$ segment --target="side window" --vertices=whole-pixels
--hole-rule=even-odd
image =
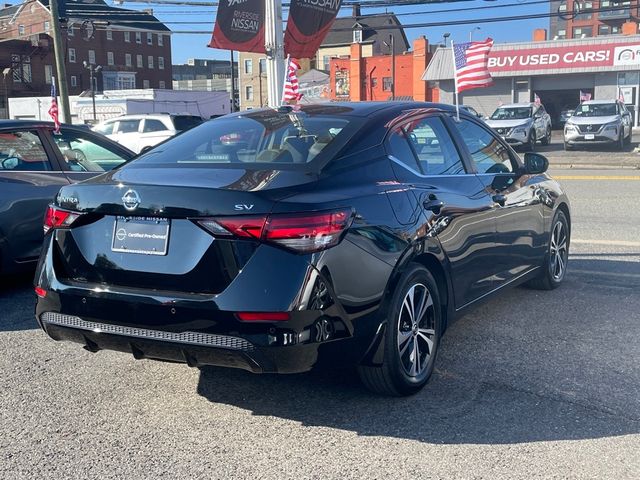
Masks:
[[[168,130],[166,126],[160,121],[155,119],[145,119],[144,123],[143,132],[152,132],[163,131]]]
[[[113,133],[115,122],[109,122],[111,123],[106,123],[95,127],[93,130],[98,133],[105,135],[109,135]]]
[[[67,169],[72,171],[89,172],[100,172],[110,170],[118,166],[128,160],[128,157],[115,150],[110,149],[106,144],[98,143],[87,135],[71,131],[67,131],[63,130],[60,135],[54,135],[53,140],[65,162]]]
[[[51,171],[52,168],[41,141],[36,132],[23,131],[0,133],[0,170],[7,171]]]
[[[120,120],[118,123],[117,131],[121,133],[127,133],[138,132],[140,120]]]
[[[405,131],[417,154],[420,166],[423,172],[428,175],[454,175],[466,173],[458,151],[455,146],[454,143],[440,118],[436,117],[427,117],[416,122],[412,122],[405,126]]]
[[[391,132],[387,140],[387,149],[389,154],[390,154],[406,166],[420,174],[421,171],[414,153],[403,130],[398,128]]]
[[[492,174],[513,172],[514,168],[513,161],[507,148],[501,144],[493,134],[485,128],[475,123],[465,119],[461,119],[461,121],[455,123],[470,153],[475,166],[479,174],[489,173]]]

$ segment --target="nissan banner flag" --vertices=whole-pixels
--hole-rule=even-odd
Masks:
[[[219,0],[216,20],[211,41],[208,46],[212,48],[241,51],[246,52],[265,53],[264,25],[265,21],[265,0]]]
[[[289,55],[294,58],[313,58],[332,25],[340,8],[341,0],[291,0],[284,40],[285,55]]]

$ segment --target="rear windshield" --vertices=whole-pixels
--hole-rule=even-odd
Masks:
[[[503,120],[522,119],[526,119],[531,117],[532,113],[532,107],[500,107],[494,112],[490,118],[494,120]]]
[[[609,116],[613,116],[617,114],[616,104],[611,104],[583,104],[578,107],[577,108],[574,113],[574,116],[579,117],[588,117]]]
[[[186,116],[174,116],[173,119],[175,130],[180,131],[185,131],[190,129],[201,124],[203,121],[200,117],[194,116]]]
[[[298,165],[303,167],[336,153],[354,134],[362,120],[356,117],[320,115],[311,115],[301,112],[285,113],[273,110],[260,110],[236,116],[228,116],[209,121],[170,140],[135,160],[132,164],[177,164],[210,166],[215,168],[226,165],[235,166],[242,163],[253,168],[273,168],[276,163],[281,168]]]

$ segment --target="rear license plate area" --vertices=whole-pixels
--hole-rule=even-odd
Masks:
[[[170,219],[147,217],[133,217],[117,216],[114,223],[112,246],[112,251],[117,252],[137,254],[156,255],[166,255],[168,250],[168,243],[170,227]]]

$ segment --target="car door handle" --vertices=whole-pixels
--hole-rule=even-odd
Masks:
[[[435,214],[439,214],[442,208],[444,207],[445,203],[441,200],[438,199],[434,196],[433,198],[429,197],[431,198],[423,203],[423,207],[427,210],[431,211]]]
[[[501,206],[504,206],[506,202],[506,196],[502,194],[496,194],[492,196],[492,200],[496,203],[497,203]]]

